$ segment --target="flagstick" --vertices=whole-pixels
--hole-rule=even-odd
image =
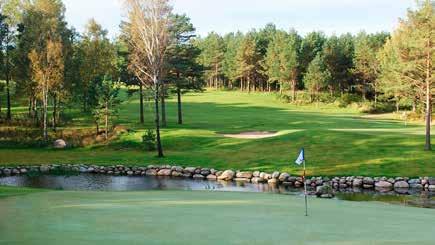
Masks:
[[[308,203],[307,190],[306,173],[306,164],[305,160],[303,161],[304,167],[304,172],[303,176],[304,184],[304,188],[305,204],[305,216],[308,216]]]

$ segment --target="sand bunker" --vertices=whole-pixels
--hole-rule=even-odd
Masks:
[[[279,135],[279,132],[261,131],[253,131],[251,132],[243,132],[236,134],[222,134],[222,136],[230,138],[245,139],[258,139],[269,138],[274,137]]]

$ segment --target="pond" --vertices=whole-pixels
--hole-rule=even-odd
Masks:
[[[303,195],[303,189],[284,186],[274,186],[266,184],[258,184],[234,182],[226,182],[164,177],[141,177],[113,176],[89,174],[81,174],[77,175],[44,175],[26,176],[26,175],[6,177],[0,178],[0,185],[6,186],[19,187],[42,188],[56,190],[81,191],[133,191],[156,190],[187,190],[198,191],[202,190],[211,191],[244,192],[256,192],[271,193],[293,195]],[[373,191],[358,189],[346,189],[337,193],[337,198],[341,200],[354,201],[373,201],[384,202],[401,205],[428,208],[435,208],[435,193],[417,191],[404,194],[397,193],[393,191],[382,193]]]

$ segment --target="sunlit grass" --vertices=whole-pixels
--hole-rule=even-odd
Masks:
[[[435,153],[424,151],[424,125],[420,123],[409,123],[406,127],[404,122],[385,114],[367,117],[353,108],[338,108],[333,105],[309,105],[299,106],[283,103],[272,94],[208,91],[200,94],[190,94],[183,96],[184,125],[178,125],[175,98],[169,99],[167,104],[168,126],[162,129],[162,137],[166,158],[157,159],[154,152],[144,152],[141,146],[141,137],[147,129],[153,128],[153,108],[151,102],[145,104],[145,125],[139,124],[139,100],[134,96],[129,98],[123,93],[124,102],[120,107],[120,114],[117,122],[132,129],[130,133],[107,145],[62,151],[47,149],[0,149],[0,164],[78,163],[90,163],[111,165],[120,163],[131,164],[173,164],[212,167],[221,169],[230,168],[245,170],[286,171],[297,174],[302,171],[293,163],[301,146],[306,148],[309,175],[386,175],[390,176],[405,175],[412,176],[435,175]],[[224,138],[222,134],[235,134],[249,131],[263,131],[280,132],[275,137],[260,139],[246,139]],[[78,109],[68,109],[73,117],[73,127],[92,128],[91,117],[82,114]]]

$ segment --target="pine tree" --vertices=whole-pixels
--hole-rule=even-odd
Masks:
[[[319,93],[322,89],[326,87],[329,82],[331,75],[324,64],[323,60],[319,52],[308,67],[307,71],[304,77],[304,83],[310,94],[311,102],[315,101],[313,100],[319,101]]]

